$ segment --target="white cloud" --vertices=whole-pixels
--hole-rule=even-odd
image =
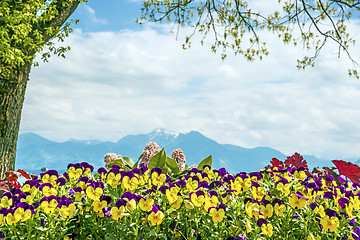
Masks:
[[[182,42],[176,42],[173,35],[161,33],[152,26],[139,31],[84,33],[77,30],[66,41],[72,48],[66,59],[54,58],[48,63],[32,70],[31,77],[28,87],[21,126],[21,132],[33,131],[51,139],[62,141],[71,138],[86,139],[116,140],[128,134],[145,133],[159,127],[181,131],[198,130],[207,136],[223,143],[230,143],[246,147],[266,146],[273,147],[287,154],[297,151],[303,154],[310,154],[330,158],[360,156],[360,131],[358,123],[360,119],[360,82],[347,77],[348,60],[333,58],[324,52],[319,60],[318,67],[302,71],[296,69],[296,59],[303,55],[302,49],[283,45],[269,33],[264,33],[272,54],[263,61],[250,63],[239,56],[229,56],[225,62],[220,61],[220,56],[211,53],[209,47],[203,47],[194,43],[190,50],[185,51],[181,49]],[[354,57],[358,57],[358,51],[353,50]]]
[[[83,7],[89,15],[90,18],[92,22],[96,23],[97,24],[107,24],[108,22],[104,19],[98,18],[95,13],[95,10],[87,5],[84,4],[80,6]]]

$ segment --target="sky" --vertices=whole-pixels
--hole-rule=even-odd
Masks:
[[[61,142],[70,139],[116,141],[129,134],[149,133],[157,127],[184,133],[195,130],[218,142],[250,148],[261,146],[274,148],[289,156],[296,152],[328,159],[360,158],[360,80],[348,77],[347,70],[352,64],[344,55],[339,59],[336,54],[337,47],[330,44],[326,46],[318,60],[316,67],[303,71],[296,68],[296,60],[308,53],[300,46],[284,45],[270,32],[261,32],[271,54],[262,61],[249,62],[240,56],[233,56],[230,51],[226,60],[222,62],[220,54],[211,53],[209,44],[199,45],[200,36],[195,36],[190,50],[182,50],[182,44],[189,29],[180,29],[178,36],[170,32],[172,25],[147,23],[141,26],[135,23],[136,17],[140,16],[141,0],[94,0],[79,6],[71,18],[81,20],[72,33],[62,45],[71,45],[71,51],[66,54],[66,59],[52,57],[49,62],[32,69],[27,89],[21,122],[20,133],[33,132],[49,139]],[[269,4],[269,0],[258,0],[251,3],[265,11],[271,10],[274,5]],[[350,49],[353,59],[360,59],[359,44]],[[360,42],[358,25],[351,23],[352,34]]]

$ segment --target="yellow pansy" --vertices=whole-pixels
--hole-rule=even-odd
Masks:
[[[151,222],[152,226],[159,225],[162,223],[164,217],[164,213],[161,211],[157,211],[156,213],[152,212],[149,214],[148,219]]]
[[[158,186],[163,185],[163,184],[166,180],[166,175],[163,173],[159,174],[158,172],[153,172],[151,175],[151,180],[153,185]]]
[[[17,222],[19,221],[23,222],[31,218],[31,211],[30,209],[24,210],[24,209],[20,207],[16,209],[14,213],[14,216]]]
[[[183,198],[181,196],[177,196],[177,200],[171,205],[171,208],[178,209],[180,209],[181,205],[182,201],[183,203]]]
[[[306,206],[307,200],[305,198],[299,197],[294,193],[292,193],[289,200],[290,204],[291,207],[295,209],[297,208],[298,209],[304,208]]]
[[[293,175],[294,178],[298,180],[304,181],[306,177],[306,175],[304,171],[300,171],[296,170]]]
[[[325,215],[321,218],[320,223],[326,231],[330,231],[331,232],[335,231],[338,226],[339,226],[339,222],[338,218],[334,216],[330,217],[327,215]]]
[[[119,173],[115,175],[115,173],[113,172],[109,172],[106,178],[106,183],[110,185],[112,188],[116,188],[120,183],[121,178],[121,174]]]
[[[274,211],[277,216],[283,216],[283,215],[286,210],[286,206],[283,204],[279,205],[279,203],[275,203],[274,207]]]
[[[262,214],[263,212],[263,216],[266,218],[272,217],[273,213],[273,206],[270,204],[265,205],[267,206],[261,205],[260,210]]]
[[[271,223],[266,223],[268,224],[262,224],[261,229],[264,234],[270,237],[271,236],[273,235],[273,227]]]
[[[89,198],[93,200],[99,200],[100,198],[103,194],[103,189],[100,187],[96,187],[95,190],[93,186],[88,186],[86,189],[86,193]]]
[[[110,212],[111,214],[111,218],[115,220],[119,220],[120,219],[125,215],[122,214],[124,214],[126,210],[124,206],[119,206],[121,207],[112,207]]]
[[[101,201],[99,200],[95,200],[92,204],[94,211],[98,213],[104,208],[107,206],[107,201],[105,200]]]
[[[4,196],[1,198],[1,202],[0,205],[2,208],[6,208],[10,207],[13,203],[13,199],[11,197],[9,198],[8,196]]]
[[[60,209],[61,216],[65,218],[69,218],[73,217],[74,211],[76,210],[76,206],[72,203],[70,204],[68,205],[70,206],[62,205]]]
[[[154,199],[148,198],[150,199],[147,199],[141,198],[139,202],[140,209],[146,212],[147,212],[151,211],[154,204]]]
[[[138,178],[136,177],[129,178],[129,176],[125,176],[122,181],[122,188],[128,190],[132,190],[136,189],[139,183]]]
[[[205,197],[204,194],[200,194],[200,192],[198,196],[197,193],[192,193],[191,196],[191,202],[195,205],[193,206],[200,207],[201,207],[205,201]]]
[[[171,187],[170,189],[166,189],[166,196],[170,204],[173,204],[176,200],[177,202],[178,197],[179,189],[178,187]]]
[[[221,222],[223,219],[225,215],[225,212],[223,208],[219,208],[218,210],[215,208],[211,208],[209,213],[212,218],[213,221],[216,222]]]

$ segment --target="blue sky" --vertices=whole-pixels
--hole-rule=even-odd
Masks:
[[[330,44],[326,46],[315,67],[302,71],[296,69],[296,60],[305,55],[302,47],[285,46],[270,33],[266,32],[261,33],[269,47],[270,55],[262,61],[248,62],[240,56],[230,55],[225,61],[221,61],[220,55],[211,53],[209,43],[201,46],[197,35],[190,50],[182,50],[182,44],[188,29],[181,29],[178,38],[170,33],[171,25],[146,24],[141,27],[133,22],[140,13],[141,1],[132,0],[93,0],[81,5],[72,17],[81,20],[66,42],[72,49],[64,59],[54,57],[47,63],[42,63],[31,71],[21,122],[21,133],[34,132],[52,140],[65,141],[71,138],[87,140],[92,139],[115,141],[129,134],[147,133],[156,128],[164,128],[179,132],[196,130],[221,143],[228,143],[246,147],[269,146],[289,155],[297,152],[332,159],[354,157],[360,157],[360,81],[346,76],[350,63],[346,57],[336,58],[336,46]],[[249,2],[261,10],[270,10],[274,5],[268,0],[258,0]],[[359,26],[352,23],[349,27],[359,43]],[[355,59],[360,59],[360,53],[356,44],[351,50]]]

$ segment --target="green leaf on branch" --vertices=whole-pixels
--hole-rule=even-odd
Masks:
[[[117,159],[112,161],[108,164],[108,168],[111,169],[112,165],[117,165],[122,168],[124,168],[124,164],[122,160],[121,159]]]
[[[166,154],[164,149],[162,149],[162,150],[150,159],[148,166],[149,169],[155,168],[157,167],[162,169],[165,164],[166,158]]]
[[[170,168],[173,174],[179,174],[180,172],[179,166],[178,165],[175,160],[169,157],[166,157],[166,166]]]
[[[131,167],[135,166],[134,165],[134,164],[133,160],[128,157],[123,157],[123,158],[126,163],[127,164]]]
[[[139,158],[138,157],[138,161],[132,166],[133,169],[138,167],[139,163],[143,156],[143,154],[141,154]]]
[[[202,170],[204,169],[202,168],[206,165],[212,166],[212,155],[209,155],[209,156],[202,160],[199,164],[197,168],[197,169]]]

